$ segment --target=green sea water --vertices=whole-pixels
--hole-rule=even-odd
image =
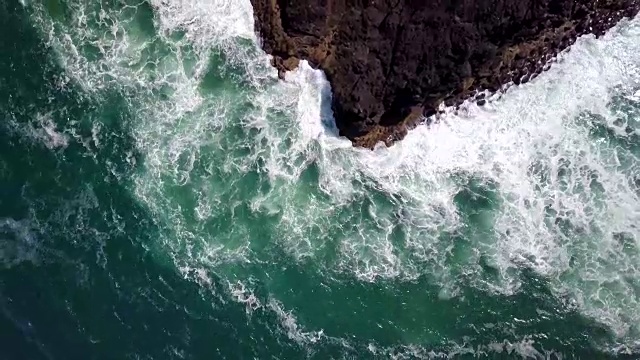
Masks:
[[[561,54],[551,69],[530,83],[493,96],[485,108],[470,104],[446,112],[428,126],[420,126],[392,148],[356,149],[337,135],[330,108],[331,90],[323,74],[304,63],[281,82],[255,36],[250,0],[0,0],[0,359],[252,359],[597,358],[640,358],[640,19],[624,21],[602,38],[584,37],[568,52]]]

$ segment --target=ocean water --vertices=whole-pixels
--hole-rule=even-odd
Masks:
[[[250,0],[0,0],[0,305],[0,359],[266,359],[581,358],[640,357],[640,18],[625,20],[600,39],[587,35],[558,57],[550,70],[524,86],[512,87],[482,108],[470,103],[446,112],[430,125],[419,126],[397,145],[372,151],[354,148],[337,134],[330,107],[331,89],[323,74],[304,63],[280,82],[255,34]]]

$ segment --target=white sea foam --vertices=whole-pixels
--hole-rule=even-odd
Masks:
[[[411,359],[447,359],[458,358],[462,356],[469,356],[478,358],[487,357],[492,357],[498,354],[506,355],[510,358],[533,359],[563,359],[562,354],[551,350],[545,350],[541,351],[535,348],[536,342],[529,338],[525,338],[516,342],[503,341],[475,346],[468,344],[452,344],[448,350],[435,351],[431,350],[427,350],[418,346],[411,346],[376,349],[372,353],[396,360]]]
[[[392,148],[379,147],[373,151],[352,148],[349,142],[336,136],[330,113],[330,89],[323,75],[305,63],[279,83],[266,55],[256,50],[252,11],[248,1],[152,1],[156,35],[145,37],[127,10],[97,12],[102,27],[88,26],[93,13],[78,5],[75,26],[63,35],[43,24],[70,77],[91,91],[100,91],[116,84],[134,89],[137,110],[133,132],[145,159],[144,172],[134,179],[136,195],[146,204],[164,229],[160,248],[171,253],[180,268],[199,269],[206,266],[222,273],[226,267],[252,262],[252,246],[264,240],[252,230],[252,223],[239,216],[245,204],[255,217],[267,217],[274,224],[265,229],[276,246],[297,261],[311,263],[328,273],[348,274],[364,282],[383,278],[403,281],[425,276],[443,288],[443,297],[455,296],[459,287],[468,285],[507,294],[518,291],[524,267],[549,280],[559,298],[568,298],[585,314],[609,326],[622,339],[640,339],[640,304],[638,300],[640,199],[634,183],[640,175],[637,156],[628,146],[613,143],[638,134],[637,119],[627,119],[631,133],[618,126],[621,114],[612,108],[612,95],[621,94],[637,105],[640,72],[640,20],[626,21],[601,39],[583,38],[548,71],[527,85],[511,88],[506,95],[482,108],[466,103],[458,113],[451,109],[431,126],[420,126]],[[228,73],[219,75],[243,84],[244,90],[203,91],[212,52],[221,53],[230,67],[238,67],[244,78]],[[258,190],[240,188],[248,176],[264,177],[269,186]],[[464,201],[487,208],[473,220],[462,209]],[[152,43],[167,52],[158,58],[144,58]],[[221,229],[207,223],[213,218],[234,226]],[[90,59],[85,50],[90,45],[98,50],[98,60]],[[606,138],[597,132],[613,130],[617,138]],[[243,192],[255,191],[249,200]],[[337,249],[337,256],[324,256]]]
[[[516,341],[493,342],[486,344],[474,345],[467,343],[458,343],[452,342],[437,350],[427,348],[417,345],[383,346],[373,343],[368,344],[367,349],[373,356],[394,359],[432,359],[455,358],[462,356],[471,356],[476,357],[503,354],[513,357],[532,359],[545,359],[562,358],[562,354],[550,349],[543,349],[531,336],[525,336]],[[286,309],[282,303],[271,296],[265,309],[271,311],[276,314],[287,337],[302,345],[306,345],[308,349],[314,349],[310,346],[319,342],[328,342],[340,345],[355,350],[345,339],[328,336],[323,330],[311,331],[306,329],[298,323],[298,320],[293,312]]]
[[[273,298],[271,298],[267,304],[268,308],[276,314],[280,320],[282,328],[286,331],[287,335],[290,339],[294,340],[301,344],[312,344],[322,340],[325,336],[323,330],[315,331],[305,331],[304,328],[299,325],[296,318],[291,311],[287,311],[279,301]]]
[[[241,281],[237,281],[234,283],[228,282],[228,286],[231,293],[232,297],[235,301],[240,303],[245,304],[247,313],[251,313],[256,310],[262,307],[262,304],[255,294],[249,289]]]
[[[67,147],[69,142],[69,135],[63,130],[59,129],[52,116],[52,114],[49,113],[45,114],[37,114],[34,118],[27,122],[23,123],[19,123],[14,119],[8,120],[8,129],[23,139],[27,139],[35,144],[42,145],[50,149],[63,149]]]
[[[623,92],[637,81],[638,26],[636,21],[614,30],[618,33],[597,41],[591,38],[581,39],[570,54],[563,55],[558,65],[530,85],[512,89],[508,95],[484,108],[469,104],[459,114],[449,113],[431,127],[419,127],[402,142],[391,148],[378,148],[375,152],[353,149],[327,126],[328,87],[321,74],[304,63],[279,87],[259,93],[255,99],[259,109],[248,125],[260,130],[250,160],[261,159],[274,186],[270,192],[254,200],[257,211],[275,211],[281,215],[279,245],[301,262],[319,255],[329,242],[338,242],[341,253],[337,262],[324,265],[328,271],[349,271],[362,280],[374,281],[379,277],[405,279],[427,274],[455,295],[455,275],[445,263],[452,246],[442,233],[461,231],[466,226],[453,199],[467,184],[453,178],[457,176],[496,182],[502,204],[492,219],[494,231],[489,238],[475,238],[462,272],[476,274],[475,285],[495,291],[511,293],[520,287],[519,268],[528,267],[551,280],[558,295],[570,294],[585,314],[606,323],[620,336],[637,332],[633,327],[640,314],[640,308],[633,294],[633,284],[621,279],[609,290],[606,301],[598,298],[606,283],[628,271],[637,279],[633,257],[615,251],[613,237],[619,233],[631,234],[637,247],[638,197],[626,184],[632,174],[623,172],[608,162],[608,149],[599,147],[589,135],[590,127],[582,123],[589,120],[579,115],[584,112],[602,115],[607,122],[614,116],[608,108],[613,87]],[[329,201],[314,195],[301,196],[295,189],[297,181],[312,164],[319,168],[319,189],[330,196]],[[393,195],[395,200],[383,207],[371,202],[365,219],[356,211],[337,221],[333,217],[353,204],[365,204],[371,190]],[[499,272],[498,280],[484,277],[480,264],[482,258]],[[402,228],[406,245],[398,247],[390,237],[394,228]],[[298,120],[294,124],[269,116],[275,108]],[[589,189],[594,173],[604,190],[604,194],[594,194]],[[577,230],[569,236],[555,223],[558,218]],[[567,180],[557,177],[564,163],[572,177]],[[594,254],[609,253],[615,259],[600,259]],[[336,231],[313,233],[314,229],[332,228]],[[550,217],[548,210],[559,215]]]
[[[494,182],[498,188],[500,205],[489,220],[494,230],[489,234],[472,235],[473,247],[465,260],[464,273],[476,273],[475,285],[495,291],[512,293],[520,287],[520,269],[526,267],[551,280],[554,291],[562,296],[569,294],[583,313],[609,325],[618,336],[637,338],[640,304],[637,299],[640,204],[637,191],[629,183],[639,176],[636,153],[591,134],[599,127],[609,129],[620,115],[610,108],[613,94],[635,94],[640,83],[640,26],[637,20],[624,23],[602,39],[581,38],[570,53],[561,54],[558,65],[530,84],[517,88],[483,108],[467,103],[459,113],[451,111],[432,126],[420,126],[392,148],[379,148],[374,152],[348,148],[330,132],[316,130],[320,122],[308,123],[308,117],[320,119],[323,115],[318,99],[325,84],[310,92],[302,85],[296,113],[303,134],[281,155],[285,159],[270,164],[269,173],[281,174],[292,158],[310,147],[313,159],[319,165],[321,189],[334,196],[331,203],[320,203],[311,198],[296,202],[295,195],[284,197],[290,211],[283,210],[283,235],[294,254],[303,251],[305,255],[329,239],[304,237],[314,227],[323,225],[324,218],[346,199],[357,201],[363,194],[361,186],[399,196],[392,209],[369,207],[372,222],[363,222],[360,214],[354,214],[341,225],[359,222],[362,227],[330,234],[339,237],[343,257],[337,264],[364,280],[373,281],[378,277],[411,278],[426,272],[447,287],[454,276],[445,262],[451,249],[440,234],[464,230],[467,225],[461,220],[454,197],[468,185],[455,177],[478,179],[483,188]],[[395,223],[405,231],[406,247],[393,244],[388,235]],[[483,259],[500,273],[497,280],[483,277],[480,264]],[[303,65],[297,73],[314,72]],[[624,138],[632,135],[617,132]],[[314,134],[310,143],[307,134]]]

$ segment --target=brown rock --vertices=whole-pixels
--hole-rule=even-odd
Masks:
[[[252,0],[257,29],[263,41],[263,49],[274,56],[274,64],[281,74],[296,67],[300,59],[307,59],[312,66],[323,69],[332,86],[334,115],[340,134],[349,138],[358,146],[372,147],[379,141],[389,144],[405,136],[407,130],[424,119],[423,115],[435,114],[438,106],[445,100],[450,104],[458,104],[480,90],[497,91],[503,85],[514,80],[525,83],[540,72],[549,59],[574,42],[577,36],[589,32],[600,35],[624,17],[635,16],[640,8],[640,0],[336,0]]]

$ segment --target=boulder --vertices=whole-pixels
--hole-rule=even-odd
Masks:
[[[409,129],[436,112],[441,103],[456,105],[484,90],[499,91],[508,83],[525,83],[541,71],[556,54],[569,46],[582,34],[591,33],[599,36],[623,18],[635,16],[640,8],[640,0],[251,0],[258,31],[264,50],[273,56],[273,63],[281,75],[297,66],[300,60],[307,60],[314,67],[324,70],[333,90],[332,106],[336,123],[341,135],[348,137],[355,145],[371,148],[380,141],[388,145],[404,137]]]

